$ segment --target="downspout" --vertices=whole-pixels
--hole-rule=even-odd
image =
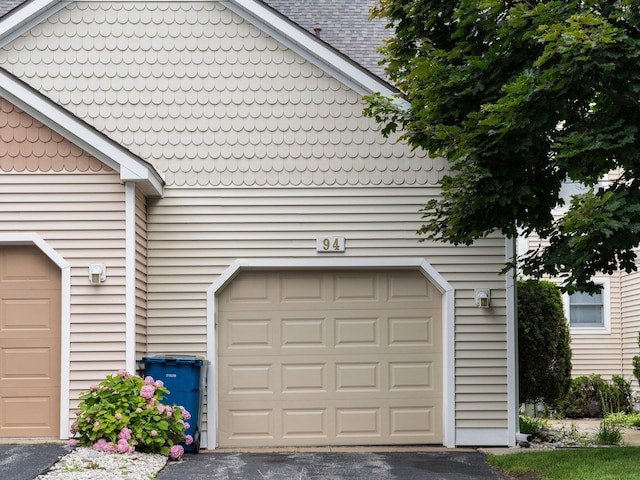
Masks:
[[[125,185],[125,369],[132,373],[136,372],[136,186],[134,182],[126,182]]]

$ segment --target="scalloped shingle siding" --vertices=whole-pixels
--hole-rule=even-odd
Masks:
[[[406,145],[384,139],[375,121],[361,115],[364,104],[357,94],[218,3],[186,2],[166,3],[74,2],[0,51],[2,66],[162,171],[169,186],[206,186],[437,185],[444,172],[444,162],[410,150]]]
[[[0,172],[52,172],[72,171],[87,172],[112,171],[111,169],[73,144],[16,107],[5,99],[0,97]]]

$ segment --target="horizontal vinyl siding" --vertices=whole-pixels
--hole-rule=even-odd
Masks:
[[[438,193],[438,188],[326,188],[221,189],[166,189],[164,199],[149,199],[149,265],[148,328],[149,354],[185,354],[204,355],[206,351],[206,289],[237,258],[412,257],[423,257],[456,288],[457,410],[462,413],[458,418],[458,427],[480,428],[484,427],[505,428],[507,424],[506,402],[507,368],[504,276],[498,275],[504,263],[505,242],[499,237],[485,239],[470,247],[455,247],[440,243],[420,242],[416,232],[421,224],[420,209],[430,196]],[[346,252],[342,254],[320,254],[316,252],[316,237],[322,235],[343,235],[346,239]],[[492,288],[492,308],[486,311],[475,308],[474,289],[479,287]]]
[[[71,316],[70,387],[71,409],[77,404],[79,393],[124,366],[125,351],[124,294],[125,271],[124,258],[124,190],[117,173],[3,173],[0,177],[0,227],[3,232],[36,232],[71,265]],[[99,286],[91,286],[88,281],[88,267],[89,263],[105,263],[107,267],[107,281]]]

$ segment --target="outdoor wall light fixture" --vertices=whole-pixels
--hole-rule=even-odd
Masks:
[[[106,264],[99,264],[95,263],[89,265],[89,280],[91,284],[96,285],[100,284],[106,280]]]
[[[482,288],[478,289],[475,289],[475,303],[477,307],[482,308],[489,308],[490,304],[490,289]]]

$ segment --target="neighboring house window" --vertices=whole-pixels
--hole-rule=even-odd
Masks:
[[[592,187],[586,185],[582,183],[573,181],[569,179],[562,183],[559,194],[560,199],[564,201],[563,205],[557,205],[552,213],[555,215],[563,215],[569,209],[571,202],[573,196],[586,193],[592,188],[597,189],[605,185],[605,180],[603,179],[596,185]]]
[[[560,197],[564,202],[564,206],[561,208],[567,208],[570,204],[572,197],[576,195],[587,193],[591,187],[581,183],[568,180],[564,182],[561,187],[560,192]]]
[[[602,289],[599,293],[591,294],[579,292],[564,295],[565,311],[566,316],[569,322],[571,333],[610,333],[609,279],[594,279],[594,283],[602,285]]]

